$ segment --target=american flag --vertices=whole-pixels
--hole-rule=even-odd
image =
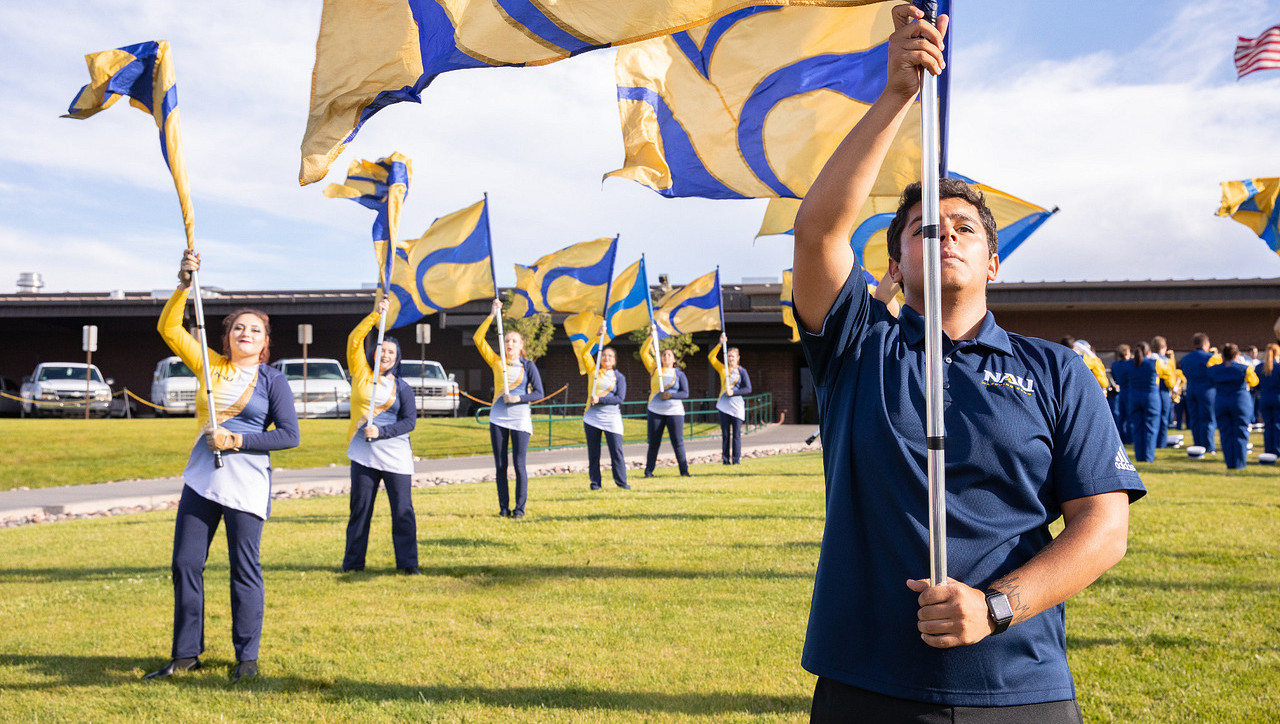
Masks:
[[[1280,24],[1270,28],[1255,38],[1239,37],[1234,57],[1239,79],[1257,70],[1280,69]]]

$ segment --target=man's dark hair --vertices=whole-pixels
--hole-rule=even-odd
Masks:
[[[960,179],[945,178],[940,180],[940,200],[951,198],[959,198],[973,205],[977,210],[987,238],[989,255],[996,255],[998,251],[997,225],[982,193]],[[921,201],[922,194],[920,182],[915,182],[905,187],[900,198],[900,203],[887,232],[888,257],[899,262],[901,258],[901,236],[906,226],[908,213],[913,206]]]
[[[1223,345],[1221,353],[1224,362],[1229,362],[1235,359],[1239,353],[1239,349],[1236,344],[1229,342]]]
[[[1193,335],[1192,340],[1192,347],[1198,350],[1208,343],[1209,339],[1205,333],[1199,332]]]
[[[1064,337],[1059,342],[1064,346],[1069,348],[1073,348],[1076,341],[1076,337],[1069,335]]]
[[[1152,338],[1150,345],[1152,350],[1158,353],[1163,353],[1167,348],[1167,340],[1162,336],[1157,335]]]

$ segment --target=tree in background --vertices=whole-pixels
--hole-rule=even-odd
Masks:
[[[542,313],[518,319],[511,319],[505,315],[512,302],[512,294],[508,291],[504,296],[503,302],[504,316],[504,331],[517,331],[524,337],[524,353],[526,357],[535,362],[545,355],[550,341],[554,333],[554,327],[550,314]]]
[[[699,346],[694,343],[691,334],[686,333],[659,340],[659,350],[673,349],[677,359],[677,368],[685,369],[686,360],[697,354],[700,350]],[[628,333],[628,338],[639,346],[651,344],[649,340],[650,334],[648,328],[641,328]],[[640,353],[638,348],[633,354],[636,359],[640,359]]]

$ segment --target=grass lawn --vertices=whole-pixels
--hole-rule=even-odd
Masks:
[[[747,460],[729,476],[721,466],[695,466],[692,481],[663,472],[630,491],[589,492],[584,474],[532,480],[529,517],[518,522],[497,518],[491,484],[447,486],[415,491],[423,577],[395,576],[385,507],[379,503],[367,572],[338,574],[346,516],[345,497],[278,501],[262,542],[268,596],[260,678],[231,688],[226,542],[216,538],[207,573],[206,670],[167,683],[143,683],[140,676],[168,659],[172,598],[168,568],[174,514],[152,513],[0,530],[0,721],[469,721],[665,722],[806,721],[813,679],[798,664],[823,520],[820,456],[808,454]],[[1070,654],[1087,722],[1275,722],[1280,706],[1279,630],[1280,475],[1273,467],[1228,474],[1219,462],[1197,463],[1163,450],[1156,463],[1140,467],[1151,493],[1134,507],[1128,558],[1067,606]]]
[[[33,488],[181,475],[197,432],[192,418],[93,419],[9,419],[0,419],[0,491],[24,486]],[[415,456],[434,458],[489,454],[490,446],[488,427],[472,418],[423,418],[411,436]],[[322,467],[332,464],[346,465],[348,421],[344,419],[301,419],[302,444],[297,448],[272,454],[273,465],[279,469]],[[530,447],[583,445],[584,435],[581,417],[548,419],[544,416],[536,420]],[[645,419],[624,419],[626,442],[645,440]],[[719,430],[718,425],[702,422],[686,426],[686,437]]]

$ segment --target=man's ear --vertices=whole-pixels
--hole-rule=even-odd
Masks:
[[[988,260],[987,279],[989,281],[994,281],[997,277],[1000,264],[999,255],[997,254],[992,254]]]
[[[892,281],[900,285],[903,283],[903,275],[898,261],[889,258],[887,270],[887,277]],[[1280,320],[1277,320],[1277,326],[1280,327]]]

